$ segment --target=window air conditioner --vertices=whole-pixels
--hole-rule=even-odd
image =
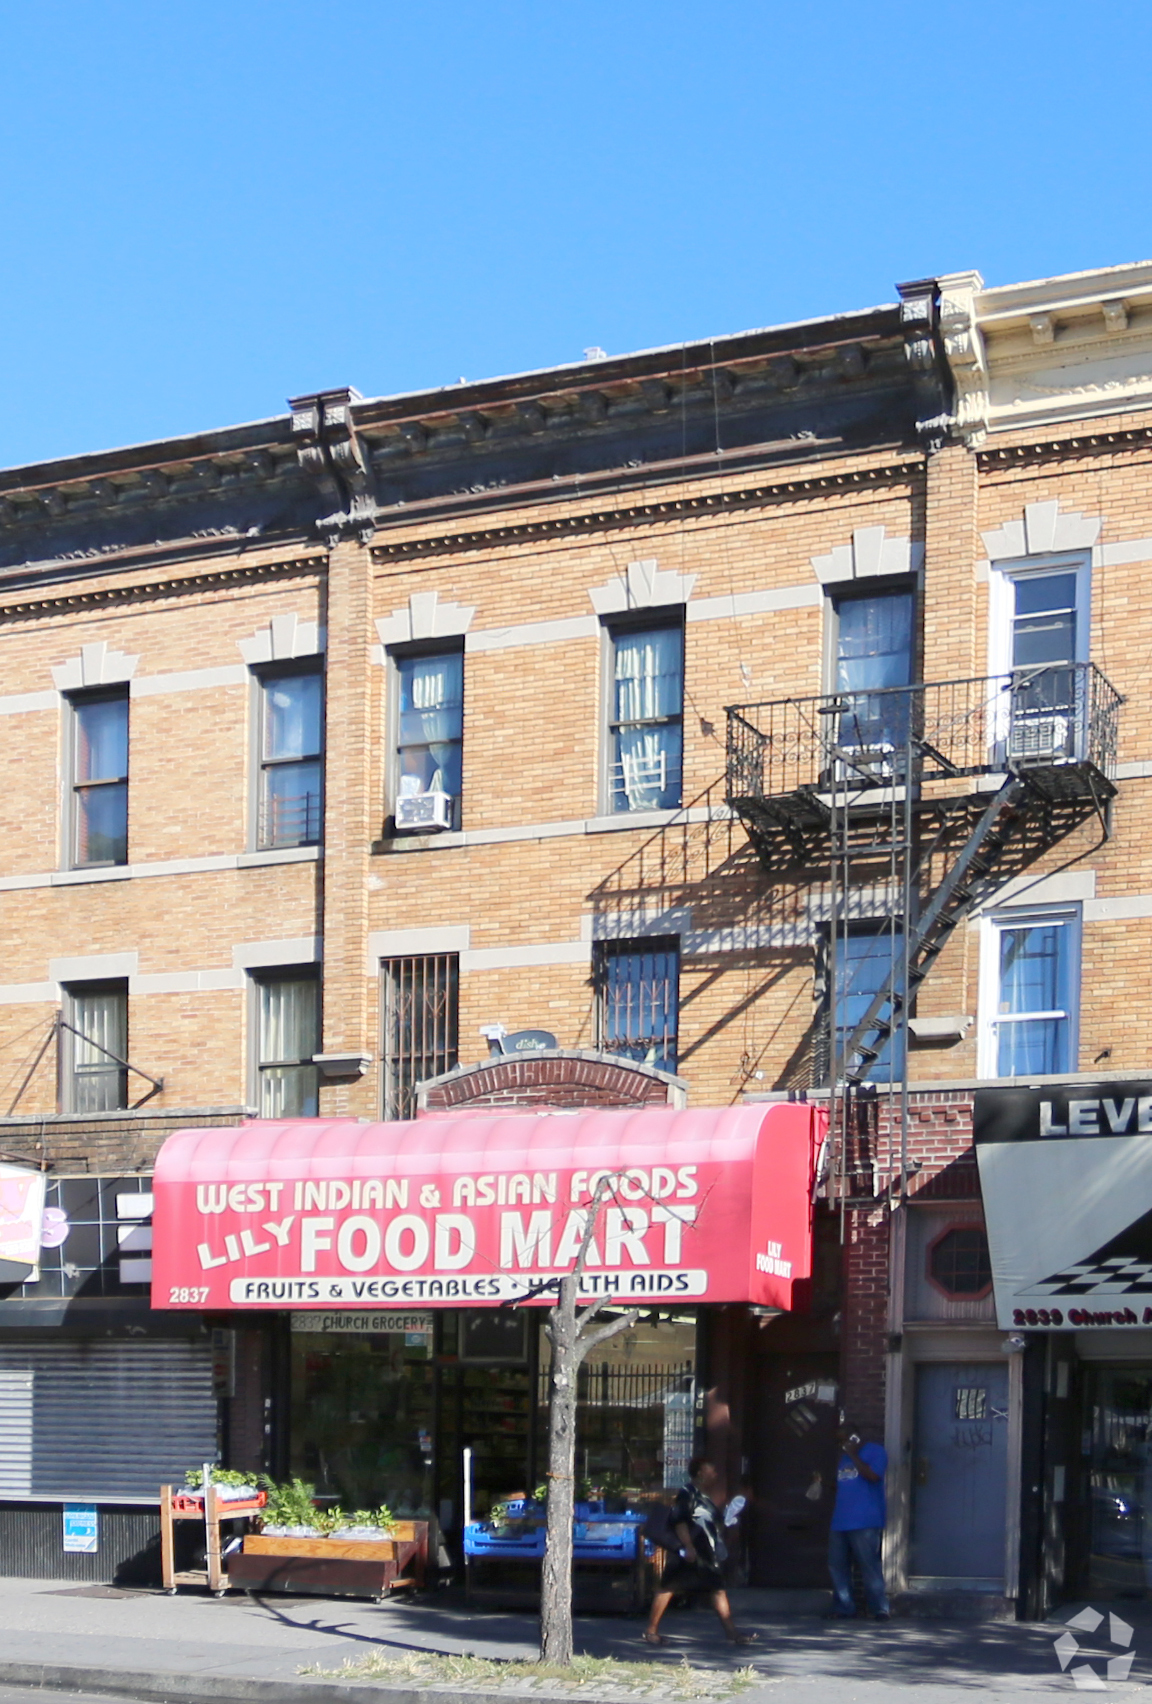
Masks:
[[[423,829],[450,829],[452,825],[453,809],[453,797],[443,792],[426,792],[413,795],[400,796],[395,802],[395,825],[398,830]]]
[[[1015,716],[1010,730],[1009,755],[1012,762],[1037,763],[1067,760],[1072,754],[1073,718],[1067,714]]]

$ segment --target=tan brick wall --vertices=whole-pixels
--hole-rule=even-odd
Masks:
[[[326,575],[313,547],[222,560],[225,571],[251,562],[265,578],[209,578],[171,590],[163,573],[106,574],[52,590],[89,600],[0,620],[0,688],[7,694],[49,690],[52,668],[94,640],[139,657],[136,678],[239,664],[237,642],[287,611],[329,626],[327,818],[324,861],[46,886],[31,880],[59,868],[60,712],[48,709],[0,717],[0,876],[31,884],[0,890],[1,986],[42,984],[53,956],[137,951],[141,977],[230,969],[237,942],[325,934],[324,1049],[379,1054],[378,984],[365,965],[366,932],[469,926],[471,952],[521,955],[513,964],[465,964],[460,997],[460,1059],[482,1059],[481,1022],[551,1029],[568,1048],[595,1044],[590,937],[623,932],[639,913],[686,937],[681,990],[681,1069],[696,1103],[728,1103],[750,1088],[805,1081],[813,1015],[814,955],[808,903],[826,868],[766,877],[739,825],[717,820],[451,846],[435,839],[402,853],[379,843],[387,813],[386,671],[371,660],[374,625],[421,591],[476,608],[470,633],[593,614],[588,592],[652,555],[663,571],[693,577],[692,600],[809,586],[814,601],[775,613],[686,624],[685,802],[723,799],[725,705],[822,691],[824,615],[810,559],[850,542],[854,528],[877,526],[925,544],[924,674],[930,681],[984,673],[987,657],[987,588],[976,572],[985,550],[979,535],[1045,498],[1103,518],[1102,545],[1152,536],[1151,453],[1140,447],[1036,457],[1033,434],[983,455],[948,446],[925,466],[880,455],[830,458],[818,471],[845,475],[847,483],[768,492],[751,504],[709,509],[702,499],[746,492],[756,480],[744,473],[649,486],[647,520],[585,526],[595,504],[510,505],[475,522],[505,536],[404,556],[341,543]],[[601,637],[466,653],[464,827],[468,834],[596,818],[603,718]],[[251,690],[243,683],[132,699],[131,861],[232,858],[249,847]],[[167,1083],[156,1108],[241,1104],[248,1098],[245,992],[234,989],[132,995],[131,1054]],[[1108,1069],[1146,1068],[1150,919],[1128,918],[1085,925],[1081,1049],[1084,1068],[1108,1048]],[[1093,655],[1125,695],[1122,759],[1149,761],[1142,675],[1152,651],[1152,601],[1146,595],[1147,561],[1093,570]],[[1091,820],[1036,861],[1035,874],[1094,871],[1099,899],[1152,893],[1152,855],[1141,829],[1148,780],[1124,780],[1109,843]],[[920,1014],[976,1013],[979,934],[961,928],[921,993]],[[52,1014],[47,998],[0,1002],[0,1115],[9,1103]],[[976,1032],[960,1045],[911,1053],[914,1082],[970,1078],[976,1071]],[[379,1109],[378,1066],[364,1078],[324,1089],[324,1110],[368,1117]],[[436,540],[434,525],[423,520],[379,531],[375,543],[395,547]],[[17,1111],[51,1113],[55,1086],[42,1067]],[[571,532],[516,533],[567,512]]]

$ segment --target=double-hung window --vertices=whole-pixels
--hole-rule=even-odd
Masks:
[[[598,1044],[600,1050],[676,1074],[678,1054],[679,942],[673,938],[640,939],[600,944],[597,950],[594,979],[596,987]]]
[[[835,603],[836,638],[833,689],[840,697],[839,744],[872,772],[890,773],[899,766],[899,752],[906,747],[910,721],[910,694],[901,690],[912,684],[914,665],[914,594],[909,590],[846,596]]]
[[[307,968],[264,973],[255,982],[257,1106],[261,1118],[314,1117],[318,1111],[318,1071],[312,1060],[320,1047],[320,987],[317,975]]]
[[[128,854],[128,749],[129,701],[126,689],[111,692],[78,696],[71,700],[71,841],[69,861],[74,868],[127,864]]]
[[[71,985],[66,989],[63,1013],[65,1026],[60,1033],[61,1078],[60,1099],[64,1112],[85,1113],[120,1109],[127,1107],[128,989],[124,980]]]
[[[981,1075],[1000,1077],[1061,1074],[1077,1070],[1077,1024],[1080,971],[1080,918],[1077,908],[1039,912],[1001,912],[986,919],[981,992]]]
[[[846,1061],[842,1055],[856,1027],[866,1015],[876,995],[885,989],[900,988],[903,974],[903,936],[898,927],[875,930],[856,930],[836,938],[834,956],[834,1027],[831,1039],[833,1058],[830,1065],[842,1073],[854,1063],[856,1048]],[[904,1071],[904,1032],[902,1028],[886,1037],[864,1076],[870,1082],[900,1081]],[[886,997],[876,1013],[876,1022],[891,1023],[892,1004]],[[859,1039],[859,1045],[874,1046],[879,1036],[872,1028]]]
[[[321,838],[323,791],[323,677],[319,668],[261,673],[257,678],[260,706],[260,784],[258,845],[262,850],[317,844]]]
[[[682,793],[682,740],[684,677],[684,633],[681,621],[631,626],[618,625],[609,630],[608,796],[612,813],[678,808]]]
[[[394,817],[397,828],[459,827],[462,780],[464,654],[458,646],[430,652],[394,654],[396,719]]]
[[[382,960],[382,1023],[383,1117],[389,1120],[415,1117],[417,1084],[453,1069],[458,1062],[458,956],[452,953],[398,957]]]
[[[1074,567],[1067,569],[1019,574],[1011,577],[1012,604],[1010,641],[1012,677],[1010,755],[1015,761],[1059,761],[1078,757],[1086,729],[1084,715],[1079,712],[1078,673],[1075,664],[1080,659],[1084,624],[1080,607],[1085,576]]]

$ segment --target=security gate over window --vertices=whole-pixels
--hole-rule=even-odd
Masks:
[[[382,960],[383,1115],[386,1120],[413,1118],[416,1111],[416,1085],[451,1069],[458,1063],[458,957],[454,953],[413,957],[400,957]]]

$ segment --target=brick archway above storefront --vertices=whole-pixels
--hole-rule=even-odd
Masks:
[[[493,1056],[477,1064],[464,1066],[422,1084],[419,1091],[419,1114],[478,1107],[513,1106],[616,1108],[662,1105],[686,1106],[687,1088],[683,1080],[643,1064],[589,1050],[549,1050],[530,1054]]]

